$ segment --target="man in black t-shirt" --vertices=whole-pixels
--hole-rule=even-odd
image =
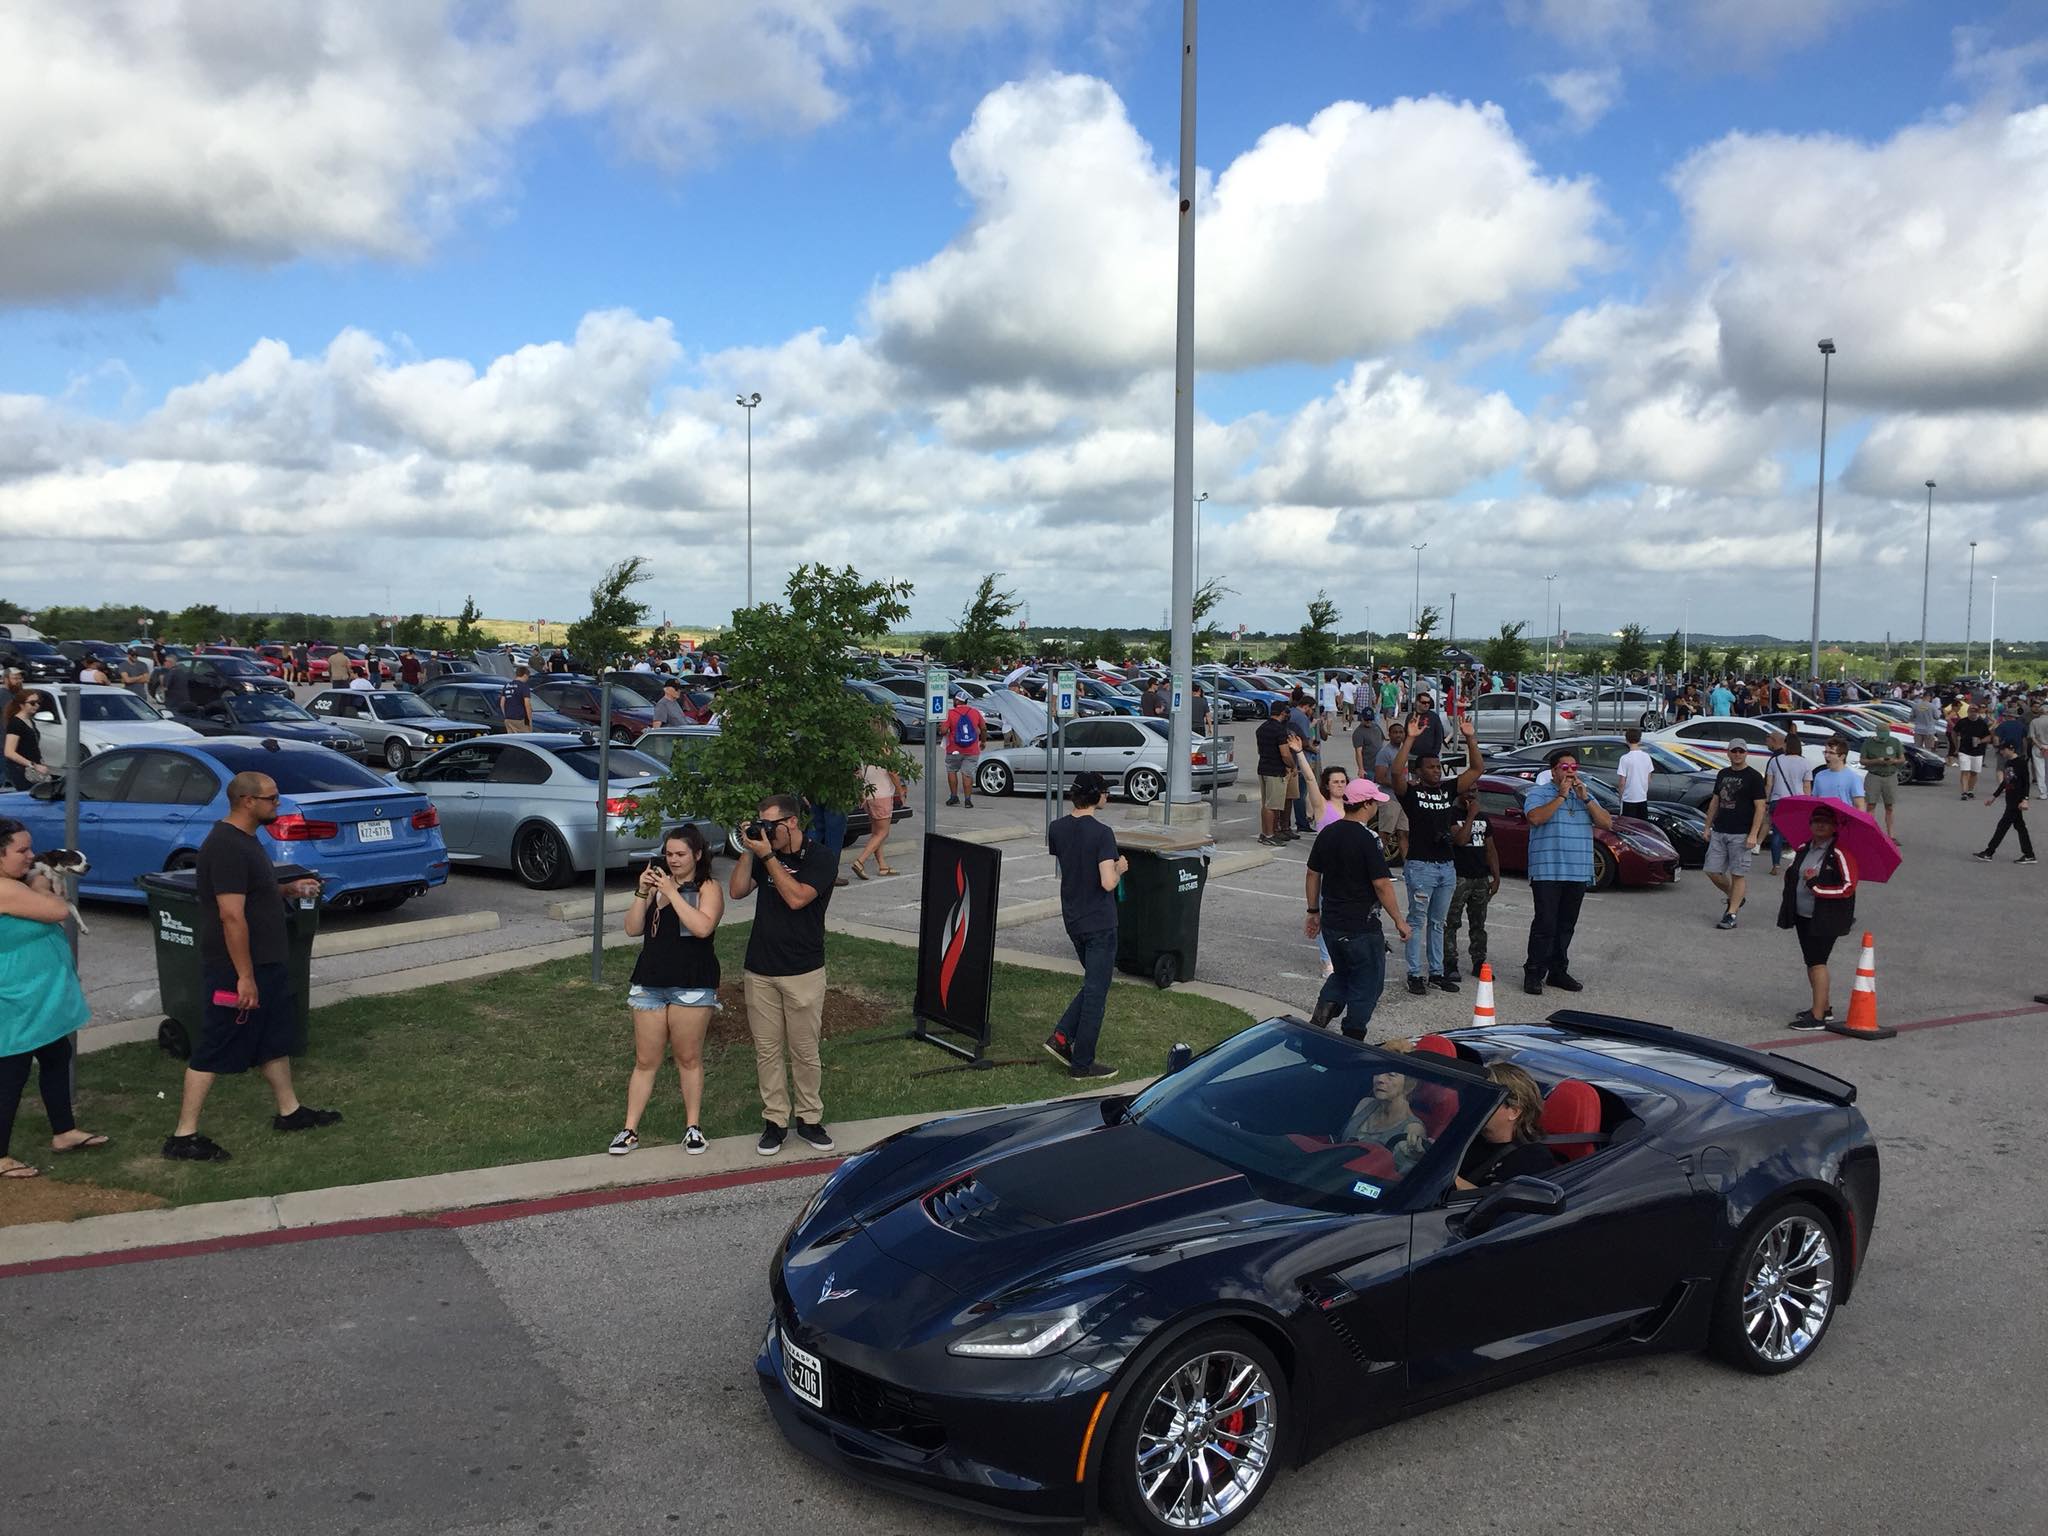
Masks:
[[[284,901],[317,901],[321,884],[311,877],[280,886],[267,849],[256,834],[279,816],[277,784],[266,775],[244,772],[229,781],[229,815],[213,827],[198,851],[195,869],[199,911],[197,940],[202,982],[202,1015],[185,1076],[177,1126],[161,1150],[168,1160],[228,1161],[228,1151],[198,1132],[199,1115],[216,1077],[258,1068],[277,1101],[273,1130],[290,1133],[339,1123],[342,1114],[301,1105],[293,1088],[289,1054],[296,1043],[296,1008],[291,986]]]
[[[1388,797],[1375,783],[1363,778],[1350,781],[1343,792],[1343,816],[1320,831],[1307,859],[1305,936],[1322,938],[1334,970],[1325,981],[1310,1023],[1320,1029],[1341,1015],[1341,1030],[1350,1038],[1364,1040],[1384,984],[1386,948],[1379,921],[1381,911],[1390,916],[1404,941],[1411,933],[1401,914],[1379,839],[1371,827],[1374,812]]]
[[[1445,973],[1454,983],[1460,979],[1457,939],[1461,918],[1469,927],[1470,972],[1476,977],[1486,960],[1488,944],[1486,916],[1491,900],[1499,891],[1499,863],[1486,816],[1479,811],[1477,789],[1466,788],[1459,793],[1459,819],[1452,828],[1453,862],[1456,880],[1445,922]]]
[[[765,1121],[756,1152],[769,1157],[780,1151],[794,1115],[796,1135],[813,1150],[830,1151],[835,1145],[823,1122],[820,1044],[826,984],[825,917],[837,870],[837,853],[820,839],[805,837],[798,797],[778,794],[759,802],[756,821],[741,831],[744,851],[730,876],[729,895],[735,902],[759,891],[743,967],[743,987]]]
[[[1747,745],[1738,740],[1728,746],[1728,766],[1717,774],[1710,802],[1709,845],[1704,867],[1710,881],[1723,892],[1727,903],[1716,928],[1733,930],[1737,925],[1737,916],[1746,898],[1746,875],[1762,838],[1767,809],[1767,787],[1763,776],[1748,764]]]
[[[1392,787],[1404,810],[1409,830],[1404,873],[1408,891],[1407,987],[1412,994],[1423,995],[1429,985],[1453,993],[1460,985],[1446,970],[1444,929],[1456,883],[1452,829],[1458,819],[1457,796],[1474,785],[1483,771],[1483,760],[1470,715],[1459,718],[1468,762],[1456,781],[1445,781],[1438,752],[1422,753],[1418,743],[1426,744],[1433,728],[1441,735],[1434,716],[1418,706],[1391,768]],[[1414,776],[1408,771],[1410,761],[1420,758]]]
[[[1257,755],[1257,771],[1261,794],[1261,831],[1258,842],[1269,846],[1291,840],[1294,834],[1287,830],[1283,819],[1286,806],[1288,778],[1294,761],[1293,749],[1289,744],[1288,706],[1283,699],[1271,704],[1268,718],[1254,732]]]
[[[1953,725],[1962,799],[1967,800],[1973,797],[1979,774],[1984,768],[1987,741],[1992,734],[1992,723],[1983,712],[1975,712],[1959,717]]]
[[[1071,790],[1072,810],[1048,827],[1047,846],[1059,869],[1062,916],[1070,940],[1083,967],[1083,984],[1044,1044],[1048,1052],[1068,1066],[1070,1076],[1077,1079],[1109,1078],[1115,1071],[1095,1058],[1114,965],[1118,923],[1115,892],[1129,864],[1118,850],[1113,831],[1096,817],[1107,793],[1107,782],[1100,773],[1078,773]]]

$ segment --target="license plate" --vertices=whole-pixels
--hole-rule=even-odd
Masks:
[[[786,1381],[793,1393],[801,1399],[820,1409],[825,1407],[824,1384],[822,1362],[818,1357],[794,1345],[785,1330],[781,1336]]]
[[[357,824],[359,841],[363,843],[389,842],[393,839],[392,823],[387,820],[361,822]]]

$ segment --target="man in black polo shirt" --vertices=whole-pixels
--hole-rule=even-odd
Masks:
[[[257,832],[278,817],[277,784],[265,774],[237,773],[228,787],[229,814],[214,826],[199,851],[196,863],[203,1015],[185,1076],[177,1128],[164,1144],[163,1155],[172,1160],[226,1161],[230,1153],[197,1131],[200,1112],[216,1077],[257,1067],[272,1090],[277,1108],[273,1130],[290,1133],[339,1123],[341,1112],[303,1106],[294,1092],[288,1054],[294,1042],[296,1014],[288,967],[284,901],[318,899],[319,880],[307,878],[282,887]]]
[[[1261,791],[1260,834],[1258,842],[1270,845],[1287,842],[1293,835],[1285,826],[1286,791],[1294,755],[1289,743],[1288,706],[1285,700],[1276,700],[1270,707],[1269,717],[1254,732],[1257,751],[1257,772]]]
[[[835,1145],[822,1121],[820,1041],[825,990],[825,916],[837,872],[838,852],[819,839],[805,837],[798,797],[778,794],[759,802],[756,827],[742,830],[743,853],[730,876],[729,894],[735,901],[759,891],[744,962],[743,986],[765,1120],[756,1152],[767,1157],[780,1152],[794,1114],[797,1136],[814,1150],[830,1151]]]

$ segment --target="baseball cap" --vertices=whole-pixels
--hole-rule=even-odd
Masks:
[[[1372,780],[1361,778],[1353,778],[1347,784],[1343,793],[1343,802],[1352,805],[1388,801],[1392,798]]]

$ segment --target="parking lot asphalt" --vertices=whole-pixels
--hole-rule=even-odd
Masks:
[[[1517,987],[1531,909],[1523,879],[1506,877],[1489,913],[1490,958],[1501,977],[1501,996],[1531,1011],[1571,1005],[1680,1023],[1710,1034],[1747,1039],[1781,1025],[1806,1002],[1795,941],[1775,927],[1778,886],[1753,879],[1749,903],[1732,933],[1714,929],[1722,901],[1701,872],[1687,871],[1675,886],[1589,894],[1574,950],[1573,970],[1588,986],[1582,995],[1523,998]],[[2018,904],[2037,900],[2042,868],[2016,866],[2011,844],[1988,866],[1969,858],[1993,826],[1994,810],[1959,800],[1951,783],[1901,790],[1898,816],[1907,862],[1889,884],[1862,887],[1857,917],[1876,936],[1880,1011],[1891,1020],[1941,1017],[2009,1007],[2048,985],[2048,964],[2015,943]],[[529,891],[507,872],[457,868],[445,885],[384,916],[330,915],[325,927],[350,931],[486,910],[500,915],[497,930],[315,959],[315,984],[400,971],[476,955],[504,954],[513,965],[520,950],[589,932],[587,878],[556,893]],[[1211,879],[1205,895],[1197,978],[1264,993],[1307,1012],[1320,989],[1320,957],[1301,931],[1307,839],[1276,850],[1269,864]],[[157,1008],[153,949],[141,910],[89,903],[80,966],[97,1023],[148,1016]],[[1019,834],[1003,842],[1002,904],[1008,908],[1058,895],[1053,865],[1044,851],[1042,797],[1029,793],[940,810],[940,831],[1008,829]],[[832,898],[832,919],[915,933],[919,887],[922,789],[912,785],[913,819],[897,825],[885,850],[899,877],[850,884]],[[1414,998],[1402,986],[1403,960],[1391,954],[1379,1027],[1408,1034],[1469,1019],[1473,989]],[[1219,793],[1215,845],[1225,853],[1252,849],[1258,833],[1254,748],[1248,723],[1232,727],[1241,779]],[[1048,955],[1072,955],[1061,924],[1055,917],[1003,928],[1002,945]],[[1836,1008],[1842,1011],[1855,962],[1854,945],[1837,949]],[[1116,803],[1107,814],[1114,825],[1143,822],[1149,813]],[[551,904],[573,903],[568,921],[548,915]],[[608,891],[624,892],[624,872],[608,877]]]
[[[767,1310],[765,1262],[815,1181],[806,1179],[529,1217],[453,1230],[348,1237],[0,1281],[0,1385],[9,1413],[5,1529],[126,1532],[509,1533],[796,1529],[852,1535],[985,1531],[987,1524],[863,1488],[786,1447],[768,1419],[751,1371]],[[1856,1080],[1885,1158],[1882,1200],[1865,1274],[1814,1360],[1788,1377],[1759,1380],[1697,1356],[1660,1357],[1571,1370],[1382,1430],[1285,1474],[1247,1529],[1477,1532],[1533,1528],[1674,1536],[1774,1536],[1783,1531],[1997,1533],[2039,1529],[2048,1478],[2048,1325],[2035,1299],[2048,1244],[2048,1176],[2033,1144],[2033,1097],[2048,1071],[2048,1029],[2038,1016],[1913,1032],[1877,1046],[1825,1038],[1800,1054]]]

